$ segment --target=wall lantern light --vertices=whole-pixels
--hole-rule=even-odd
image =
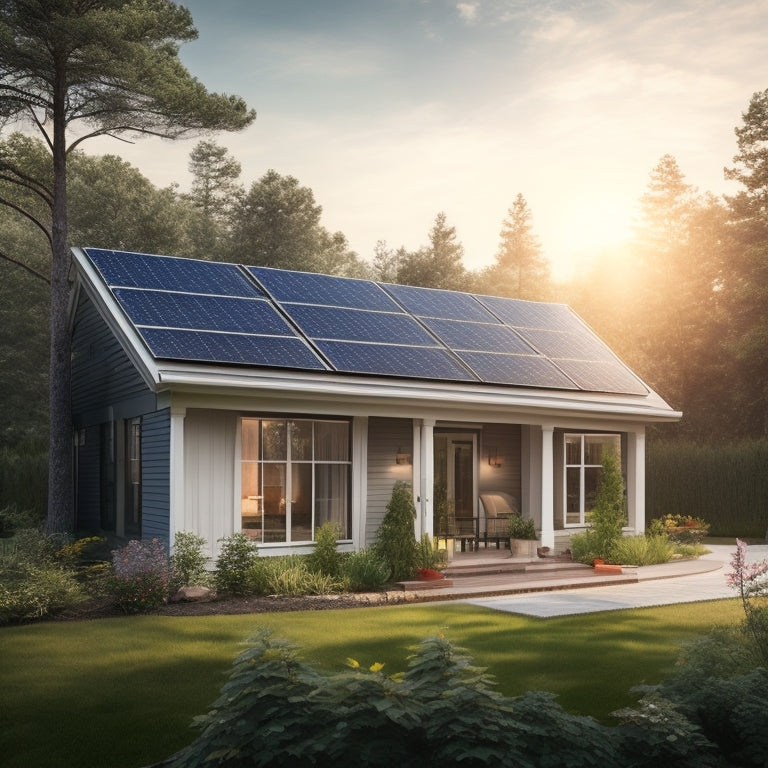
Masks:
[[[497,447],[489,447],[488,451],[488,461],[489,465],[493,467],[498,468],[502,466],[502,462],[498,455]]]
[[[401,465],[411,464],[411,454],[407,453],[403,448],[399,448],[395,458],[396,458],[396,464]]]

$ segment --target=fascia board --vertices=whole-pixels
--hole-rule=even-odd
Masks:
[[[160,381],[160,371],[156,361],[148,351],[142,339],[125,315],[109,289],[104,283],[81,248],[71,248],[78,268],[78,281],[77,290],[84,289],[87,295],[93,303],[125,351],[131,361],[150,389],[156,389]],[[71,311],[73,318],[76,307],[74,305]]]
[[[235,373],[230,369],[195,369],[175,365],[162,367],[159,372],[161,388],[181,392],[243,397],[300,398],[319,401],[377,405],[391,415],[392,408],[414,406],[422,412],[426,409],[462,408],[482,412],[498,410],[558,415],[612,416],[647,422],[678,421],[683,414],[673,410],[654,392],[641,403],[626,396],[614,396],[580,392],[557,393],[550,390],[484,388],[435,382],[404,382],[400,380],[365,380],[358,378],[269,371]]]

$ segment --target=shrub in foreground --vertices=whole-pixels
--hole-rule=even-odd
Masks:
[[[378,662],[367,667],[350,658],[346,670],[324,675],[300,659],[296,648],[263,632],[235,661],[229,680],[207,714],[194,720],[201,732],[196,741],[166,762],[172,768],[244,768],[248,766],[416,766],[426,768],[460,765],[475,768],[490,765],[511,768],[579,767],[609,765],[625,768],[656,768],[661,765],[682,768],[723,765],[713,740],[667,698],[649,696],[636,708],[617,713],[620,723],[612,727],[564,711],[550,694],[535,691],[509,699],[495,690],[495,680],[441,635],[426,639],[416,648],[406,672],[389,676]],[[767,738],[742,727],[738,734],[745,737],[739,756],[755,754]],[[754,722],[741,708],[739,715]]]

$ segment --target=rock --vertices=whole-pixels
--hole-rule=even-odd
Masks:
[[[172,602],[193,602],[210,600],[213,596],[213,592],[210,588],[203,586],[186,586],[181,588],[170,598]]]

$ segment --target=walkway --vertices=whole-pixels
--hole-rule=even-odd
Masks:
[[[455,578],[453,586],[435,591],[431,599],[461,599],[471,604],[498,610],[540,617],[550,617],[582,613],[731,598],[736,596],[735,590],[728,586],[726,579],[735,545],[708,545],[712,552],[696,560],[677,561],[661,565],[640,567],[628,577],[616,576],[597,577],[579,572],[562,572],[561,577],[541,578],[511,577],[500,574],[490,581],[488,577],[476,577],[475,585],[471,584],[472,578]],[[768,545],[750,545],[748,552],[750,560],[762,560],[768,556]]]

